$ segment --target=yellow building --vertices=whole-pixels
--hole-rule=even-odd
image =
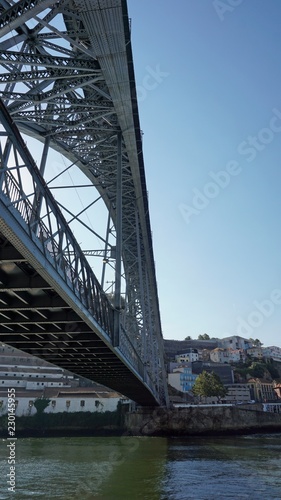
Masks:
[[[275,401],[277,398],[275,390],[274,392],[273,382],[270,382],[267,380],[257,378],[253,378],[248,380],[248,384],[250,387],[250,392],[252,396],[252,400],[253,399],[258,402],[262,402]]]

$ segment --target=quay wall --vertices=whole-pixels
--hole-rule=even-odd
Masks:
[[[262,412],[262,405],[258,408],[235,406],[222,407],[218,406],[177,408],[170,409],[164,408],[141,408],[134,412],[96,412],[92,414],[90,412],[47,414],[15,417],[16,437],[35,436],[78,436],[82,435],[97,436],[118,436],[122,435],[145,436],[185,436],[208,435],[248,433],[281,432],[281,413]],[[8,437],[8,426],[7,415],[0,417],[0,437]]]
[[[253,432],[281,432],[281,414],[264,412],[260,409],[232,406],[223,407],[219,406],[211,407],[195,407],[167,409],[163,408],[150,409],[144,408],[132,413],[125,414],[125,426],[128,432],[133,435],[158,436],[178,436],[201,435],[246,433]]]

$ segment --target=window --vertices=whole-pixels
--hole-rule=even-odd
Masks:
[[[85,401],[83,400],[80,401],[80,406],[83,407],[85,406]]]
[[[29,402],[29,407],[31,407],[35,404],[34,403],[31,399]]]
[[[71,402],[72,401],[68,400],[66,402],[66,407],[69,408],[71,403]]]
[[[51,405],[53,408],[56,406],[56,401],[52,400]]]

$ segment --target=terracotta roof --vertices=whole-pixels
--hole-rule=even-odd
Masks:
[[[266,380],[268,379],[258,378],[251,378],[247,380],[247,383],[255,383],[268,384],[272,384],[272,381]]]

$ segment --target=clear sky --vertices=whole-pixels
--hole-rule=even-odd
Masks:
[[[182,340],[189,334],[194,338],[203,333],[216,337],[235,335],[258,338],[266,345],[281,345],[281,126],[281,2],[274,0],[173,0],[128,0],[129,15],[132,19],[132,36],[135,74],[138,88],[140,121],[143,132],[144,154],[163,333],[164,338]]]

